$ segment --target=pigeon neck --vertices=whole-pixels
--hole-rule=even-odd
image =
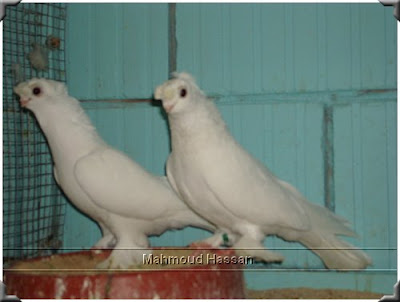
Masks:
[[[219,140],[222,134],[226,135],[227,131],[226,126],[216,106],[211,101],[207,101],[207,103],[200,104],[190,112],[182,112],[178,114],[169,115],[169,122],[171,130],[171,134],[172,144],[174,145],[182,143],[189,143],[191,144],[202,141],[206,142],[214,139]]]
[[[80,156],[87,154],[100,144],[105,144],[101,138],[100,138],[90,120],[78,103],[74,107],[69,104],[66,106],[49,106],[44,109],[34,113],[47,139],[53,154],[53,157],[57,157],[61,154],[66,154]]]

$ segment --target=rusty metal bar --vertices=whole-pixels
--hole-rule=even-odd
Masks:
[[[177,49],[176,28],[176,3],[169,3],[168,6],[168,26],[169,30],[168,33],[169,37],[168,42],[169,40],[168,47],[168,61],[169,67],[168,65],[168,70],[169,76],[172,72],[176,71],[177,65]]]
[[[329,209],[334,212],[335,211],[334,188],[334,155],[333,132],[333,105],[325,104],[323,108],[323,140],[322,144],[323,148],[324,164],[324,200],[325,206]]]

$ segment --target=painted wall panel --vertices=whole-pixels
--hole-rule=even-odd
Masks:
[[[349,84],[352,83],[352,64],[353,54],[351,46],[352,40],[351,22],[352,18],[351,11],[351,5],[347,4],[337,4],[329,7],[329,9],[325,6],[321,6],[324,10],[323,14],[326,19],[326,26],[325,30],[326,34],[326,41],[325,62],[326,66],[329,66],[329,70],[325,70],[326,81],[324,89],[334,90],[349,87]],[[354,32],[358,33],[359,28]],[[320,51],[324,52],[323,47]],[[320,24],[324,24],[322,20]]]
[[[396,86],[395,69],[396,54],[392,52],[396,40],[395,19],[389,18],[390,12],[380,4],[265,4],[177,4],[178,70],[190,71],[198,78],[202,88],[212,94],[242,94],[272,92],[297,92],[331,90],[388,88]]]
[[[93,17],[96,21],[94,25],[92,33],[88,37],[90,42],[94,47],[93,51],[90,55],[94,57],[94,66],[92,66],[94,72],[95,84],[95,98],[108,97],[112,97],[119,94],[121,87],[117,84],[121,82],[120,67],[118,60],[121,54],[120,45],[120,27],[119,22],[115,22],[115,20],[120,20],[119,10],[117,6],[110,4],[105,4],[103,5],[97,5],[92,7],[93,13]],[[99,28],[99,24],[101,21],[101,28]]]
[[[167,4],[135,4],[122,6],[123,14],[122,12],[123,27],[122,54],[121,58],[122,62],[123,78],[123,97],[143,97],[150,98],[153,92],[154,87],[163,81],[168,72],[167,33],[168,33],[167,8]]]
[[[331,90],[385,88],[395,85],[395,70],[396,54],[392,50],[396,40],[395,23],[382,5],[332,4],[327,5],[307,4],[177,4],[178,70],[190,71],[198,77],[202,87],[210,93],[251,93],[291,91],[317,91],[327,89]],[[151,97],[154,87],[167,78],[168,54],[167,25],[167,4],[70,4],[69,11],[67,55],[69,65],[68,80],[70,91],[80,98],[89,99]]]
[[[383,46],[389,41],[385,41],[385,34],[384,9],[377,10],[374,6],[360,6],[360,26],[364,29],[360,32],[361,36],[360,39],[361,47],[360,45],[361,53],[361,87],[370,87],[385,88],[385,52]]]
[[[394,109],[395,103],[378,102],[365,104],[359,103],[335,108],[334,118],[335,192],[336,212],[351,221],[360,238],[350,240],[355,244],[369,249],[368,253],[374,260],[374,267],[378,269],[389,268],[393,263],[393,250],[396,246],[396,232],[393,232],[396,208],[396,191],[393,186],[396,173],[394,167],[396,159],[391,150],[396,138],[394,134],[396,127],[396,121],[392,115],[388,115],[388,108]]]
[[[389,253],[389,267],[397,267],[397,248],[398,244],[397,240],[398,224],[397,209],[398,205],[397,194],[397,174],[398,176],[397,167],[397,102],[386,103],[386,129],[387,147],[386,151],[388,164],[387,167],[387,185],[389,202],[387,219],[389,238],[388,245],[391,249]]]
[[[397,83],[397,68],[392,67],[397,65],[397,56],[395,52],[397,51],[397,39],[393,39],[392,37],[397,35],[397,27],[393,25],[393,21],[391,17],[391,10],[385,10],[384,23],[385,21],[385,42],[386,46],[385,49],[385,62],[386,68],[385,81],[386,79],[385,85],[388,87],[394,83]]]
[[[66,45],[67,77],[67,81],[70,94],[80,98],[85,97],[90,98],[94,98],[95,94],[94,61],[94,55],[96,48],[90,41],[89,36],[92,36],[93,28],[95,25],[93,11],[92,7],[88,5],[75,4],[68,4],[68,14],[66,36]]]
[[[305,5],[296,5],[293,9],[292,25],[293,27],[293,36],[288,38],[293,38],[293,53],[295,65],[293,67],[294,71],[294,86],[297,91],[313,91],[317,90],[318,62],[317,39],[318,39],[318,24],[316,27],[317,19],[317,6],[304,4]]]
[[[67,77],[70,93],[81,99],[107,99],[136,98],[151,98],[154,86],[162,82],[168,74],[168,41],[167,4],[69,4],[69,17],[67,24],[67,38],[69,42],[67,46],[67,61],[69,66]]]
[[[234,93],[249,93],[255,91],[254,73],[253,70],[257,58],[253,55],[254,45],[254,40],[257,39],[257,35],[253,26],[254,12],[252,6],[241,4],[237,4],[229,7],[229,16],[230,34],[228,37],[230,44],[229,54],[230,60],[229,64],[230,68],[230,90]],[[236,23],[232,21],[237,20]]]
[[[285,56],[281,55],[282,51],[290,47],[285,44],[292,42],[285,39],[287,33],[288,27],[285,26],[286,18],[282,18],[285,14],[286,7],[282,5],[270,5],[268,9],[260,9],[261,19],[261,35],[259,38],[261,45],[261,59],[259,63],[262,70],[262,86],[264,90],[280,92],[285,91],[288,84],[288,73],[286,69],[290,67],[291,58],[285,60]]]

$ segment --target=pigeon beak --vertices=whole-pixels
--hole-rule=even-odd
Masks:
[[[169,104],[163,103],[164,108],[167,113],[170,113],[173,109],[175,105],[176,104]]]
[[[165,87],[164,89],[163,85],[157,87],[154,94],[154,98],[162,101],[162,104],[166,112],[169,113],[171,112],[175,105],[171,99],[174,97],[174,90],[170,88],[169,90],[168,87]]]
[[[20,98],[20,103],[21,107],[26,107],[27,105],[31,100],[31,98]]]

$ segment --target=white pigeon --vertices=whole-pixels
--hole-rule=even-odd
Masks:
[[[267,250],[262,243],[266,235],[276,235],[288,241],[298,241],[318,254],[329,269],[362,269],[371,264],[371,260],[365,253],[346,242],[339,239],[336,235],[356,236],[354,232],[350,229],[346,220],[337,216],[327,209],[309,202],[291,185],[277,178],[260,162],[255,159],[238,144],[229,132],[216,106],[197,86],[193,78],[187,73],[174,73],[173,78],[156,88],[154,98],[160,100],[168,115],[172,144],[172,151],[167,162],[167,176],[173,187],[187,204],[198,213],[217,227],[215,234],[202,242],[217,247],[228,242],[239,252],[243,249],[249,249],[245,253],[268,262],[283,261],[283,255]]]
[[[68,95],[66,87],[63,83],[45,79],[34,79],[21,83],[14,88],[15,93],[19,95],[21,106],[33,112],[41,127],[49,143],[54,163],[54,175],[57,182],[72,203],[82,211],[99,223],[104,236],[95,244],[95,248],[104,248],[115,246],[109,258],[100,264],[98,268],[126,268],[133,264],[143,263],[143,249],[149,248],[148,235],[157,235],[171,228],[180,228],[190,225],[208,229],[216,229],[191,210],[179,199],[166,178],[152,175],[124,154],[107,145],[99,135],[82,108],[78,100]]]

